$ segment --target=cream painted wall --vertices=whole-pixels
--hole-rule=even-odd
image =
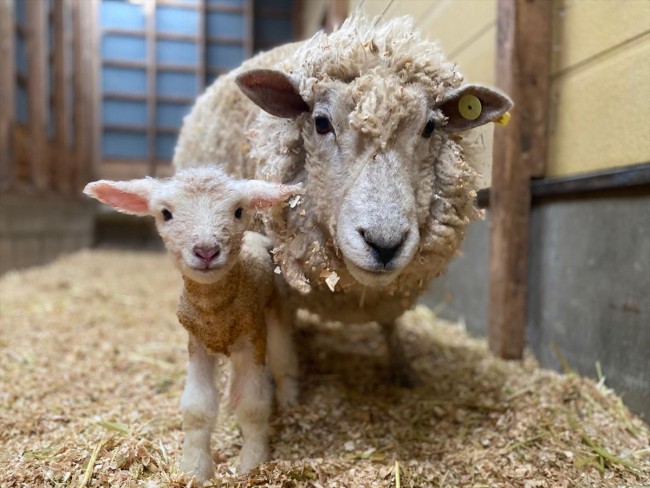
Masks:
[[[553,11],[552,75],[549,156],[547,166],[547,176],[561,176],[646,162],[650,162],[650,0],[554,0]]]

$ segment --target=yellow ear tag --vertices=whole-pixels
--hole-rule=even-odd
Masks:
[[[460,98],[459,102],[458,107],[459,112],[462,117],[467,120],[474,120],[478,118],[481,114],[482,110],[482,106],[480,100],[476,96],[472,95],[465,95]]]
[[[493,121],[494,123],[499,125],[504,126],[508,125],[511,116],[509,112],[506,112],[498,118]]]

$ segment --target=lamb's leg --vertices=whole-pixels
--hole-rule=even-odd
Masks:
[[[268,460],[269,452],[269,421],[272,405],[272,394],[270,382],[264,365],[257,356],[254,345],[250,341],[246,342],[231,352],[230,358],[232,362],[232,373],[230,397],[231,406],[241,430],[243,441],[240,457],[240,463],[239,472],[245,473],[254,467]]]
[[[273,308],[266,313],[267,329],[267,362],[275,383],[275,395],[278,406],[282,409],[296,405],[298,400],[298,363],[293,340],[292,319],[294,314],[287,310],[280,310]]]
[[[408,360],[405,355],[403,346],[400,340],[397,329],[397,322],[390,322],[382,323],[381,327],[386,340],[389,357],[390,372],[393,382],[405,388],[412,388],[417,385],[419,381]]]
[[[188,347],[189,353],[189,361],[186,382],[181,401],[181,409],[185,436],[180,469],[189,475],[196,476],[202,481],[210,480],[213,473],[213,461],[210,448],[210,439],[217,414],[219,395],[214,383],[214,374],[215,358],[191,335]]]

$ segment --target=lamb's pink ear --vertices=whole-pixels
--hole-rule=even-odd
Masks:
[[[310,109],[297,91],[286,74],[278,71],[263,69],[257,69],[245,72],[237,76],[236,83],[243,93],[262,109],[272,115],[283,118],[293,118]]]
[[[149,204],[151,196],[156,180],[151,178],[126,181],[117,181],[101,180],[87,184],[84,190],[85,194],[94,198],[110,206],[123,213],[131,214],[141,216],[150,215]]]
[[[246,180],[242,182],[243,193],[248,197],[249,205],[254,208],[259,210],[267,208],[276,203],[283,201],[291,196],[302,192],[302,187],[300,184],[292,185],[286,185],[257,180]]]
[[[506,95],[494,89],[480,85],[472,84],[463,86],[449,94],[440,105],[441,110],[448,120],[445,130],[449,132],[468,130],[490,122],[497,122],[513,105],[512,100]]]

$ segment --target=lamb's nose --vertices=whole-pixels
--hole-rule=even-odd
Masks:
[[[209,246],[211,247],[205,246],[195,245],[193,249],[194,254],[201,259],[206,260],[204,261],[209,262],[219,255],[220,251],[220,246]]]
[[[373,236],[364,229],[360,229],[359,232],[368,246],[374,250],[375,258],[385,266],[389,264],[398,253],[403,244],[406,240],[408,233],[408,231],[396,238],[386,239]]]

